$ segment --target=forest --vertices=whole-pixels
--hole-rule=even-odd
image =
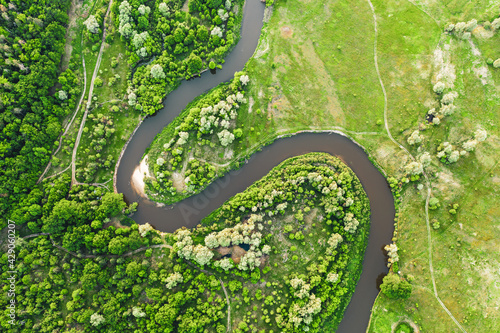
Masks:
[[[7,210],[12,210],[27,199],[39,176],[41,168],[48,163],[53,148],[62,128],[62,120],[75,108],[75,98],[79,92],[78,80],[70,67],[60,74],[59,64],[64,48],[65,27],[68,20],[67,12],[70,1],[54,1],[37,0],[28,2],[15,1],[10,3],[0,1],[0,42],[1,50],[0,67],[2,71],[0,79],[0,189],[1,195],[0,202],[1,216],[8,216]],[[33,193],[31,201],[37,197]],[[34,206],[40,202],[31,202]],[[55,91],[62,91],[61,95]]]
[[[120,330],[134,332],[226,332],[229,323],[235,332],[297,332],[301,331],[322,332],[324,327],[337,327],[359,277],[369,229],[369,204],[360,182],[349,168],[336,158],[323,153],[312,153],[284,161],[265,177],[243,192],[230,199],[193,230],[181,228],[173,234],[160,233],[147,224],[124,227],[109,221],[109,217],[121,218],[134,207],[126,207],[120,196],[87,186],[69,189],[65,179],[44,189],[40,196],[47,196],[48,200],[41,213],[42,225],[30,224],[29,228],[42,234],[18,239],[19,251],[15,268],[18,273],[17,296],[17,309],[22,331],[52,332],[59,329],[67,332]],[[6,254],[1,256],[3,278],[9,277],[8,259]],[[6,313],[2,313],[2,326],[8,329]],[[6,306],[6,300],[2,299],[0,306]]]
[[[116,19],[115,23],[121,36],[126,39],[130,49],[128,62],[132,66],[143,64],[135,69],[128,90],[128,104],[147,114],[153,114],[162,107],[162,102],[166,92],[172,91],[178,84],[180,79],[188,79],[207,69],[222,68],[223,58],[239,39],[239,30],[242,18],[243,0],[229,0],[189,1],[188,13],[180,9],[185,1],[176,0],[167,2],[157,1],[130,1],[115,2],[113,8]]]

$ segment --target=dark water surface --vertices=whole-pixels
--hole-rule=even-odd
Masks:
[[[288,138],[282,138],[253,155],[243,167],[217,180],[201,193],[172,206],[158,207],[154,203],[139,196],[131,186],[131,177],[134,170],[139,164],[144,152],[151,143],[156,135],[180,113],[190,101],[222,82],[227,81],[233,77],[234,72],[242,69],[255,50],[261,31],[264,6],[259,0],[246,0],[241,39],[226,60],[222,70],[218,70],[216,75],[206,72],[199,78],[184,82],[168,96],[164,103],[165,107],[154,116],[146,119],[137,131],[127,147],[118,168],[116,185],[118,192],[123,193],[128,202],[139,201],[139,208],[132,218],[138,223],[143,224],[148,222],[160,231],[172,232],[182,226],[193,227],[204,217],[217,208],[232,196],[243,191],[250,185],[264,176],[274,167],[287,158],[311,152],[325,152],[339,157],[357,174],[369,198],[371,210],[371,222],[370,235],[363,265],[363,273],[337,332],[348,333],[365,332],[368,324],[371,308],[378,293],[377,284],[377,277],[386,273],[385,257],[381,247],[390,243],[393,231],[394,202],[386,180],[371,163],[363,149],[344,136],[332,133],[301,133]]]

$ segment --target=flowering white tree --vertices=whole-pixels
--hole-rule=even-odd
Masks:
[[[326,278],[327,281],[331,283],[336,283],[338,281],[339,277],[339,275],[335,273],[332,272],[328,273],[328,274]]]
[[[168,17],[170,13],[170,9],[166,3],[162,2],[161,4],[160,2],[159,8],[158,6],[159,11],[163,16],[167,16]]]
[[[223,22],[224,22],[228,19],[229,15],[225,10],[221,8],[220,10],[219,8],[217,13],[219,17],[220,17]]]
[[[150,7],[146,6],[142,4],[138,7],[139,14],[140,13],[142,15],[148,16],[151,10]]]
[[[460,155],[459,151],[455,150],[456,151],[452,151],[448,158],[448,160],[450,163],[454,163],[458,161],[460,156]]]
[[[193,252],[193,256],[195,261],[201,266],[208,264],[214,255],[214,253],[207,247],[200,244],[199,244],[194,247]]]
[[[405,166],[405,170],[408,174],[413,175],[417,175],[422,173],[423,171],[423,167],[422,163],[418,162],[410,162],[409,164]]]
[[[247,75],[243,75],[240,77],[240,81],[244,87],[249,81],[249,76]]]
[[[223,34],[223,32],[221,28],[217,26],[215,27],[211,30],[211,35],[215,35],[221,38],[222,38]]]
[[[444,93],[443,92],[445,88],[445,84],[442,82],[440,81],[436,83],[433,87],[434,92],[438,94]]]
[[[159,166],[161,166],[165,163],[165,159],[161,157],[160,157],[156,160],[156,164]]]
[[[130,92],[128,95],[128,103],[130,106],[134,106],[136,104],[137,98],[136,94],[134,92]]]
[[[139,318],[145,317],[146,315],[146,313],[139,307],[133,307],[132,309],[132,313],[134,317]]]
[[[393,243],[392,244],[386,245],[384,248],[387,252],[389,258],[388,261],[388,267],[389,267],[395,262],[399,261],[399,257],[397,252],[398,250],[397,245]]]
[[[428,166],[431,162],[431,156],[428,152],[424,152],[419,158],[419,159],[423,166]]]
[[[470,152],[474,150],[478,142],[476,141],[478,140],[468,140],[467,142],[463,143],[463,146],[464,150]]]
[[[446,105],[442,105],[441,110],[440,108],[440,113],[445,116],[448,116],[453,114],[456,108],[456,106],[452,104],[448,104]]]
[[[178,145],[184,145],[187,141],[190,133],[181,131],[180,133],[179,131],[179,138],[177,142]]]
[[[234,134],[230,132],[226,129],[225,129],[218,133],[218,137],[222,146],[226,147],[234,141]]]
[[[58,97],[60,100],[64,100],[67,99],[67,94],[64,90],[60,90],[59,92],[58,90]]]
[[[150,231],[155,229],[148,223],[146,223],[144,224],[139,226],[138,229],[139,234],[140,232],[141,237],[145,237],[149,232]]]
[[[167,289],[171,289],[175,287],[178,283],[182,283],[183,281],[183,275],[178,272],[177,272],[170,274],[166,279],[166,287]]]
[[[332,250],[337,248],[337,247],[343,240],[342,236],[340,234],[336,233],[335,233],[331,235],[327,242],[330,247]],[[352,215],[352,213],[347,213],[350,214]],[[350,217],[352,218],[352,216]]]
[[[500,18],[496,18],[496,19],[492,21],[491,26],[494,30],[496,30],[500,29]]]
[[[352,213],[347,213],[344,218],[344,230],[350,233],[354,233],[356,231],[358,224],[359,226],[359,221],[356,219]]]
[[[222,260],[214,262],[216,266],[221,268],[225,270],[223,271],[226,271],[234,267],[233,261],[231,259],[227,258],[223,258]]]
[[[119,26],[119,32],[123,37],[127,38],[131,37],[134,32],[130,23],[126,23],[124,24]]]
[[[257,256],[256,252],[250,250],[242,257],[240,262],[237,268],[244,271],[248,270],[252,270],[256,267],[260,265],[260,260]]]
[[[145,31],[141,33],[138,33],[133,36],[132,43],[134,45],[135,49],[138,49],[142,47],[144,43],[148,38],[149,37],[149,33],[146,31]]]
[[[218,238],[216,233],[215,232],[210,234],[205,237],[205,245],[210,249],[216,248],[220,246],[219,243]]]
[[[191,237],[191,233],[189,230],[185,229],[181,229],[176,232],[176,234],[177,242],[173,245],[176,250],[178,255],[182,258],[189,259],[187,260],[191,259],[193,251],[193,241]]]
[[[407,140],[408,144],[413,145],[421,142],[423,138],[423,136],[419,135],[419,131],[417,130],[415,130],[408,138]]]
[[[95,34],[99,32],[99,25],[94,15],[90,15],[86,21],[84,21],[84,24],[87,28],[90,33]]]
[[[451,104],[453,103],[455,98],[459,96],[458,95],[457,92],[452,91],[442,96],[441,103],[447,105],[447,104]]]
[[[92,326],[96,327],[105,322],[105,318],[103,316],[96,312],[97,313],[92,314],[90,318],[90,322]]]
[[[478,129],[475,133],[474,138],[479,142],[485,141],[487,137],[487,132],[483,129]]]

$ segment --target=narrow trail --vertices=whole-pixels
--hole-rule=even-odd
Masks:
[[[105,46],[106,30],[106,21],[108,17],[109,12],[113,2],[113,0],[111,0],[108,5],[108,7],[104,17],[103,24],[103,33],[101,41],[101,45],[92,77],[89,88],[89,92],[87,101],[82,119],[75,143],[73,150],[71,163],[72,169],[72,178],[71,182],[72,186],[78,183],[76,179],[76,157],[78,149],[84,126],[85,126],[87,116],[88,116],[89,109],[92,99],[95,77],[96,79],[100,65],[103,51]]]
[[[225,295],[226,300],[228,307],[228,313],[227,315],[228,319],[226,333],[232,332],[231,331],[230,312],[230,306],[229,297],[227,293],[227,291],[222,280],[219,277],[219,281],[221,285]],[[210,272],[199,267],[188,260],[186,260],[187,264],[191,266],[201,272],[207,275],[214,275],[214,274]]]
[[[41,180],[49,179],[53,177],[56,177],[61,174],[65,172],[70,169],[71,165],[71,162],[66,168],[52,175],[48,176]],[[38,184],[40,182],[39,180]]]
[[[225,295],[228,307],[227,329],[226,331],[227,333],[231,332],[231,328],[230,313],[230,304],[228,295],[225,287],[223,282],[219,277],[219,280],[220,282]]]
[[[436,24],[436,25],[440,27],[441,26],[437,19],[426,10],[422,8],[417,4],[416,4],[414,0],[406,0],[415,6],[418,9],[424,13],[432,19]]]
[[[62,141],[64,137],[68,132],[73,123],[74,120],[79,111],[86,92],[87,79],[86,76],[86,67],[85,63],[84,54],[82,53],[83,76],[84,78],[84,88],[82,93],[78,104],[70,121],[66,126],[65,131],[60,135],[58,148],[52,153],[51,157],[56,155],[62,147]],[[51,166],[50,160],[42,174],[38,179],[37,184],[41,182],[44,178],[45,174],[47,173]],[[73,161],[68,165],[71,166]],[[82,40],[82,48],[83,46],[83,38]],[[63,170],[66,171],[67,169]],[[46,177],[49,178],[51,177]]]
[[[84,259],[90,259],[100,257],[109,257],[113,258],[124,257],[130,256],[149,249],[158,248],[167,248],[171,249],[173,246],[166,244],[161,244],[149,246],[142,247],[138,249],[119,255],[84,255],[78,254],[67,249],[63,247],[58,244],[50,237],[51,233],[38,233],[30,235],[21,238],[24,239],[28,239],[41,236],[48,236],[48,239],[51,241],[52,245],[60,250],[65,252],[77,258]]]
[[[430,179],[429,178],[425,171],[423,171],[423,176],[424,176],[427,188],[427,195],[425,205],[425,212],[428,244],[429,267],[434,295],[437,300],[443,309],[459,328],[463,332],[468,333],[461,325],[441,300],[438,294],[434,274],[432,252],[432,240],[429,219],[429,202],[432,192]],[[375,67],[379,81],[384,97],[384,122],[387,134],[391,141],[401,149],[405,151],[412,160],[416,161],[415,157],[403,146],[394,139],[389,129],[387,112],[388,110],[388,102],[386,90],[379,70],[377,54],[377,38],[378,34],[377,23],[377,19],[374,7],[371,0],[367,0],[372,12],[374,24],[374,59]]]

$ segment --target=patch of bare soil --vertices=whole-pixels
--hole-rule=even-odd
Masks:
[[[182,174],[178,172],[174,172],[172,175],[173,186],[175,187],[178,192],[181,192],[186,189],[186,185],[184,179],[184,174]]]
[[[459,189],[462,187],[458,180],[454,179],[453,174],[447,170],[443,170],[438,173],[437,181],[433,185],[436,190],[436,193],[445,194],[445,200],[451,200],[453,196],[459,193]]]
[[[241,260],[241,257],[246,254],[247,251],[240,247],[236,245],[237,246],[233,246],[232,254],[231,255],[231,259],[235,262],[233,263],[239,264]]]
[[[189,6],[188,8],[189,0],[186,0],[184,4],[181,9],[182,11],[187,12],[189,11]]]
[[[232,250],[232,247],[220,247],[215,250],[222,256],[224,256],[230,254]]]
[[[71,6],[68,15],[69,20],[68,22],[68,26],[65,37],[66,41],[65,47],[65,51],[61,60],[60,67],[60,71],[63,72],[68,68],[71,55],[72,51],[72,44],[71,46],[72,41],[76,34],[72,30],[76,25],[76,21],[78,16],[76,12],[81,9],[81,4],[76,0],[72,0]]]
[[[287,26],[284,26],[280,28],[281,33],[282,37],[287,38],[291,38],[293,36],[293,32],[292,28],[291,28]]]

